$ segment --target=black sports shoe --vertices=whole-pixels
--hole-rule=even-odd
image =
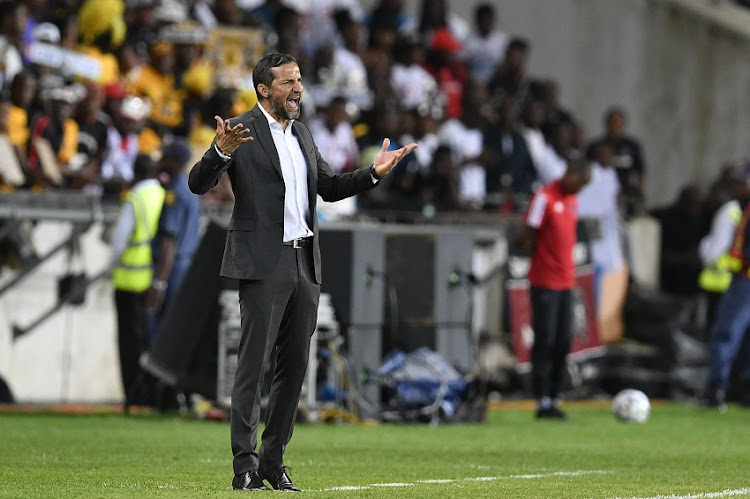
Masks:
[[[544,408],[538,408],[536,412],[536,418],[541,419],[554,419],[563,420],[567,419],[567,415],[563,412],[556,406],[551,406]]]
[[[701,397],[699,401],[701,407],[708,408],[718,408],[719,412],[723,413],[727,411],[727,407],[725,395],[725,390],[718,388],[708,388]]]

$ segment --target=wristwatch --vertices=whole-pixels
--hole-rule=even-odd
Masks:
[[[372,164],[370,168],[370,173],[373,178],[378,181],[384,179],[387,174],[381,176],[379,175],[378,174],[375,168],[374,164]]]
[[[168,286],[168,284],[166,280],[162,280],[154,279],[151,284],[154,289],[158,291],[162,291],[162,292],[166,290]]]

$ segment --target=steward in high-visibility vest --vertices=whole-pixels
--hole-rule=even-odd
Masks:
[[[134,212],[135,225],[127,247],[114,267],[112,273],[112,283],[116,289],[136,293],[143,293],[150,287],[153,277],[153,264],[151,243],[156,233],[161,212],[165,197],[165,190],[157,181],[130,191],[126,197],[125,202],[131,204]]]
[[[698,284],[702,290],[714,293],[723,293],[729,287],[732,277],[729,252],[732,242],[734,232],[742,217],[742,210],[737,200],[733,200],[726,203],[720,208],[713,221],[711,231],[700,243],[700,252],[705,265],[698,278]],[[716,256],[717,250],[720,254]]]
[[[732,276],[730,286],[722,296],[718,307],[709,342],[709,375],[705,393],[701,401],[702,406],[717,407],[722,411],[726,411],[726,391],[729,384],[732,365],[741,351],[741,347],[750,327],[750,254],[750,240],[748,236],[750,216],[750,202],[746,202],[741,219],[736,229],[729,253],[728,263]],[[745,387],[750,381],[750,359],[741,359],[744,364],[743,373]],[[742,402],[750,402],[750,398]]]

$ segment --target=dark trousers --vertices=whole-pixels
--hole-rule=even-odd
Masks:
[[[534,395],[538,400],[547,397],[554,400],[558,398],[565,372],[565,360],[571,346],[572,316],[572,290],[554,290],[531,286],[531,299],[533,318],[534,342],[531,354],[532,368],[532,380]]]
[[[126,397],[137,395],[135,385],[138,381],[140,369],[139,358],[146,348],[147,321],[145,305],[145,293],[136,293],[125,291],[115,290],[115,302],[117,314],[119,355],[123,390]],[[132,400],[128,402],[142,403],[142,400]]]
[[[264,466],[275,467],[283,465],[284,450],[291,438],[299,399],[307,365],[311,338],[316,324],[320,285],[315,283],[312,259],[312,245],[298,249],[283,245],[277,268],[268,276],[260,280],[242,280],[239,287],[242,335],[238,352],[238,365],[232,395],[231,420],[230,428],[234,473],[239,474],[258,468],[260,459]],[[275,348],[276,356],[260,450],[256,453],[263,374],[271,353]]]
[[[717,310],[709,341],[709,387],[728,389],[730,373],[734,360],[740,353],[744,338],[750,326],[750,279],[739,276],[734,276],[729,287],[722,297]],[[745,379],[750,382],[750,360],[745,365]],[[746,357],[750,352],[745,352]]]

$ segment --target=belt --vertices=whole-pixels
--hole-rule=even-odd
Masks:
[[[284,241],[282,245],[292,247],[296,249],[305,247],[311,243],[312,237],[306,237],[302,238],[298,238],[290,241]]]

